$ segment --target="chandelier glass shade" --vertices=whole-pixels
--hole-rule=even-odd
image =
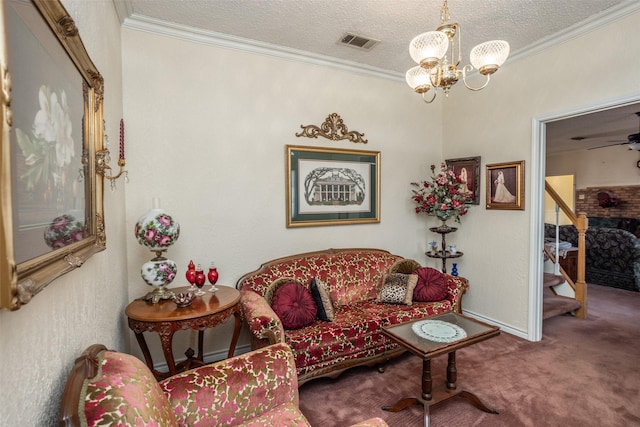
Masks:
[[[436,30],[423,33],[413,38],[409,47],[410,56],[419,65],[408,70],[405,77],[408,85],[416,92],[422,95],[424,101],[428,103],[434,101],[438,87],[448,96],[449,90],[461,78],[468,89],[476,91],[482,89],[488,85],[491,74],[495,73],[504,63],[508,57],[510,48],[508,42],[501,40],[487,41],[476,46],[470,51],[470,63],[459,69],[462,57],[461,52],[461,32],[459,23],[451,23],[447,0],[444,1],[441,11],[441,24]],[[467,82],[467,74],[475,69],[486,78],[483,84],[478,87],[470,86]],[[432,97],[424,96],[432,89]]]

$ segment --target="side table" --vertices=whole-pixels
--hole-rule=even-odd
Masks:
[[[194,367],[204,365],[203,356],[203,338],[205,329],[214,327],[225,322],[233,315],[235,320],[234,330],[228,354],[228,358],[233,356],[238,341],[241,326],[240,305],[240,294],[238,290],[225,286],[218,286],[218,290],[214,293],[208,292],[204,296],[195,298],[190,306],[179,309],[172,300],[162,300],[155,305],[142,299],[136,299],[127,306],[125,310],[129,326],[134,332],[143,354],[147,365],[155,375],[156,379],[160,380]],[[173,335],[177,331],[187,329],[198,330],[198,355],[194,358],[194,350],[190,348],[185,352],[187,359],[176,366],[172,348]],[[151,355],[144,336],[142,332],[155,332],[159,334],[163,351],[169,370],[168,372],[162,372],[154,369]],[[189,287],[171,288],[175,292],[186,292]]]
[[[577,280],[577,266],[578,248],[572,247],[565,251],[564,250],[564,255],[559,255],[559,264],[575,284]]]

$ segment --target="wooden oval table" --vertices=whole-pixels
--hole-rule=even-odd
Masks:
[[[126,308],[125,312],[128,318],[129,327],[133,330],[144,356],[147,365],[155,375],[156,379],[160,380],[194,367],[204,365],[203,356],[203,338],[205,329],[214,327],[225,322],[233,315],[235,320],[234,330],[227,357],[232,357],[235,351],[241,327],[240,305],[240,294],[238,290],[225,286],[218,286],[218,290],[214,293],[207,291],[202,297],[195,297],[191,305],[180,309],[172,300],[163,300],[154,304],[141,298],[133,301]],[[185,353],[188,359],[176,365],[172,349],[173,334],[177,331],[187,329],[198,330],[198,355],[194,358],[194,350],[189,347]],[[168,372],[162,372],[154,369],[153,361],[143,332],[155,332],[159,334],[163,351],[169,370]],[[170,288],[174,293],[187,292],[189,287]]]

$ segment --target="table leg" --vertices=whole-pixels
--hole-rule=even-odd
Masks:
[[[239,339],[240,332],[241,328],[241,322],[240,307],[238,304],[234,313],[234,330],[231,343],[229,348],[228,359],[234,356],[236,346]]]
[[[144,356],[145,362],[149,368],[153,370],[153,361],[147,344],[143,334],[142,332],[135,332],[135,336]]]
[[[423,361],[422,386],[422,398],[426,400],[431,400],[432,396],[432,387],[431,364],[431,359],[427,359]]]
[[[204,336],[204,332],[205,331],[202,330],[198,331],[198,354],[197,359],[201,362],[203,362],[203,346]]]
[[[499,412],[495,409],[487,407],[475,394],[466,390],[462,390],[461,390],[458,395],[466,399],[471,403],[477,408],[485,412],[495,414],[499,414]]]
[[[447,389],[452,390],[456,390],[457,372],[455,356],[455,351],[448,354],[447,377]]]
[[[158,332],[160,336],[161,343],[163,351],[169,370],[170,376],[177,375],[177,370],[172,349],[172,338],[174,334],[173,328],[169,325],[163,325]]]
[[[420,399],[416,396],[407,396],[402,398],[395,403],[391,405],[386,405],[381,407],[381,409],[386,411],[393,412],[398,412],[407,408],[412,405],[420,402]]]

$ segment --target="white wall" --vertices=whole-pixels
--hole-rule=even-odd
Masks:
[[[368,247],[381,248],[426,262],[427,227],[435,224],[415,214],[410,199],[410,182],[429,176],[428,165],[441,160],[441,107],[429,108],[402,82],[370,77],[317,65],[256,54],[125,28],[123,32],[124,102],[131,182],[127,188],[127,243],[129,255],[128,278],[131,298],[143,295],[150,290],[140,277],[140,267],[152,254],[136,242],[132,232],[136,220],[151,207],[151,197],[159,197],[163,208],[181,223],[181,236],[165,255],[178,263],[179,276],[172,286],[185,285],[184,272],[190,260],[206,266],[214,259],[220,273],[219,284],[234,286],[238,279],[270,259],[306,251],[345,247]],[[371,224],[313,227],[286,229],[285,224],[285,148],[286,144],[381,151],[381,223]],[[348,129],[366,133],[367,144],[295,137],[301,125],[320,125],[330,113],[339,113]],[[206,332],[207,352],[228,348],[231,324]],[[152,335],[148,340],[155,355],[160,355],[158,338]],[[190,337],[182,339],[194,344],[195,332],[184,332]],[[133,353],[140,355],[137,343],[131,339]],[[176,345],[176,354],[181,355],[184,350]]]
[[[107,250],[91,257],[82,268],[67,274],[53,282],[28,304],[14,312],[0,310],[0,426],[35,426],[56,425],[61,395],[68,372],[75,358],[90,344],[102,343],[111,348],[124,349],[126,342],[123,332],[126,326],[123,316],[123,308],[128,300],[126,282],[126,248],[124,244],[124,189],[121,182],[117,191],[106,190],[104,199],[107,240]],[[120,47],[120,28],[111,0],[63,0],[65,7],[76,22],[87,51],[105,79],[105,113],[106,129],[113,141],[117,141],[118,122],[122,114],[121,66]]]
[[[640,153],[632,150],[628,150],[626,146],[616,146],[593,150],[587,150],[548,156],[546,164],[547,175],[575,174],[575,189],[584,189],[588,187],[601,186],[636,185],[640,182],[640,169],[636,165],[640,157]]]
[[[521,330],[527,330],[529,302],[529,266],[533,241],[530,231],[533,212],[531,188],[532,168],[532,122],[534,118],[575,110],[640,93],[640,82],[636,71],[640,65],[640,13],[635,13],[616,22],[533,55],[510,61],[497,73],[487,88],[480,92],[472,92],[457,86],[444,104],[443,120],[444,134],[443,154],[447,158],[482,155],[482,165],[519,160],[525,160],[525,211],[485,210],[485,172],[482,173],[482,190],[481,205],[465,218],[461,232],[465,240],[459,246],[466,254],[460,261],[460,272],[471,280],[471,291],[465,298],[465,309]],[[612,64],[619,64],[612,77]],[[599,55],[589,54],[598,48]]]

